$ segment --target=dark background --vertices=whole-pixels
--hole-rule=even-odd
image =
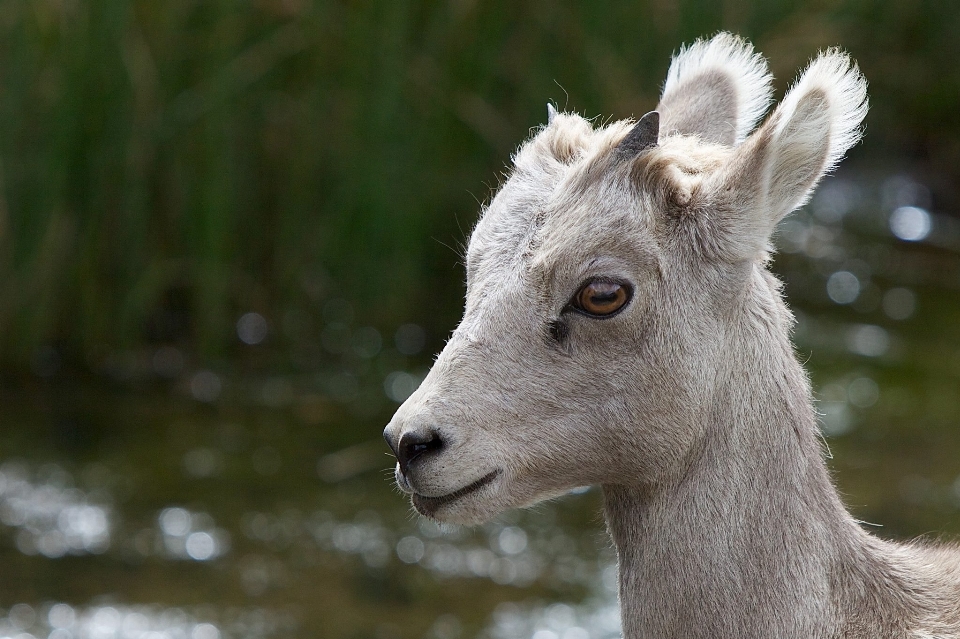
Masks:
[[[545,117],[545,102],[599,118],[636,116],[654,107],[672,53],[683,43],[725,28],[749,38],[769,57],[780,95],[811,56],[824,47],[840,45],[852,54],[871,83],[865,142],[850,153],[851,165],[898,165],[928,179],[939,207],[955,211],[954,183],[960,175],[960,9],[950,0],[788,2],[611,1],[589,2],[343,2],[283,0],[154,3],[110,0],[7,1],[0,8],[0,185],[0,358],[15,370],[27,366],[41,347],[53,346],[71,370],[99,370],[111,355],[172,343],[202,362],[248,355],[237,348],[234,324],[243,312],[259,311],[271,325],[271,366],[289,366],[292,353],[317,342],[325,300],[350,300],[356,316],[386,330],[414,320],[428,327],[433,348],[458,318],[463,276],[455,255],[512,151]]]

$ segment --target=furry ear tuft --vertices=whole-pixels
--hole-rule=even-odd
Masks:
[[[679,52],[672,61],[657,110],[661,113],[663,134],[677,133],[698,136],[706,141],[729,145],[738,144],[746,137],[769,107],[772,95],[772,76],[762,55],[756,53],[750,43],[730,33],[721,32],[710,40],[699,40]]]
[[[766,251],[776,225],[782,218],[807,201],[823,175],[834,168],[847,150],[862,137],[861,124],[868,110],[866,81],[856,65],[846,54],[836,49],[829,49],[813,60],[768,120],[735,151],[734,157],[723,174],[717,193],[736,194],[736,200],[725,203],[726,212],[722,233],[727,236],[732,259],[755,259]]]
[[[810,102],[816,101],[820,95],[825,105],[815,110],[805,117],[824,118],[825,122],[816,133],[826,134],[824,142],[826,149],[823,168],[816,179],[835,168],[847,151],[861,139],[862,133],[860,126],[868,111],[867,82],[854,61],[846,53],[832,47],[815,58],[788,92],[776,112],[774,135],[786,142],[800,143],[799,137],[806,131],[814,135],[813,128],[801,126],[804,119],[802,111],[811,109]]]

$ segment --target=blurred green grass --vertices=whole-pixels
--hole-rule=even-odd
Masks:
[[[456,322],[462,277],[456,253],[511,151],[544,117],[546,99],[590,116],[628,117],[653,107],[671,54],[680,44],[725,28],[749,37],[769,57],[781,91],[816,50],[838,44],[852,52],[872,84],[866,143],[853,152],[855,162],[881,163],[902,157],[948,184],[960,176],[960,38],[960,7],[947,0],[798,2],[605,1],[589,3],[370,0],[366,2],[278,0],[155,3],[112,0],[8,0],[0,6],[0,363],[18,370],[41,348],[54,345],[68,361],[93,369],[112,352],[169,342],[203,358],[230,356],[238,315],[254,309],[278,327],[297,317],[319,315],[327,299],[348,299],[368,325],[391,326],[415,320],[440,335]],[[280,332],[280,350],[300,347],[290,331]],[[955,204],[952,188],[944,188],[939,200]]]

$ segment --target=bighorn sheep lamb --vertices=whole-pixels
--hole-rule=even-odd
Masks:
[[[620,121],[596,128],[583,118],[549,108],[548,123],[519,148],[510,175],[483,214],[468,243],[466,304],[463,318],[418,390],[404,402],[384,432],[398,462],[395,479],[420,513],[440,521],[469,524],[591,484],[602,486],[606,521],[618,554],[620,605],[625,638],[960,638],[960,553],[946,545],[889,543],[866,533],[842,505],[826,468],[809,381],[789,341],[793,319],[781,296],[781,285],[766,268],[776,223],[807,200],[819,180],[860,137],[860,125],[867,111],[866,82],[855,64],[840,50],[827,50],[814,59],[766,121],[753,131],[771,101],[771,78],[764,59],[739,37],[723,34],[683,49],[672,62],[657,110],[634,122]]]

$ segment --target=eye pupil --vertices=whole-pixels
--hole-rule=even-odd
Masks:
[[[615,292],[609,292],[607,293],[597,293],[591,297],[591,301],[595,304],[608,304],[616,300],[617,296]]]
[[[605,316],[610,315],[623,307],[629,299],[629,289],[621,283],[603,281],[592,281],[582,287],[575,298],[574,306],[587,314],[597,316]]]

